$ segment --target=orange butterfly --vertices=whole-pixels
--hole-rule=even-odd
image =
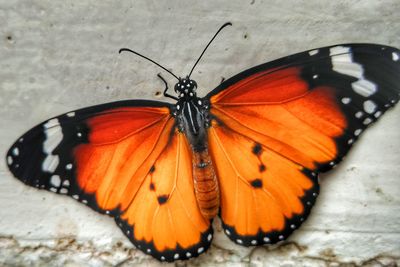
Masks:
[[[171,261],[195,257],[207,250],[213,238],[212,219],[219,214],[226,235],[237,244],[248,246],[276,243],[287,238],[307,218],[319,192],[318,173],[327,171],[338,164],[364,130],[400,99],[400,50],[391,47],[372,44],[344,44],[311,50],[276,60],[247,70],[225,81],[203,98],[196,95],[197,84],[189,76],[211,42],[227,23],[212,38],[186,78],[180,78],[157,63],[131,50],[126,49],[155,63],[177,78],[178,82],[174,87],[177,97],[167,93],[167,83],[163,94],[178,101],[174,105],[164,102],[132,100],[104,104],[75,111],[53,118],[33,128],[16,141],[7,153],[7,164],[13,174],[28,185],[73,197],[97,211],[114,217],[117,224],[137,248],[161,261]]]

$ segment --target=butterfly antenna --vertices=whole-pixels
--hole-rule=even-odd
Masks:
[[[179,81],[180,79],[173,73],[172,72],[161,65],[153,60],[139,53],[127,48],[122,48],[119,50],[119,54],[120,53],[124,51],[130,52],[139,56],[145,59],[146,59],[151,62],[160,67],[169,73],[173,76]]]
[[[198,63],[209,46],[220,32],[222,29],[228,26],[230,26],[233,24],[230,22],[228,22],[226,23],[219,28],[219,29],[213,37],[209,42],[197,60],[191,70],[188,76],[190,78],[191,75],[194,69]]]

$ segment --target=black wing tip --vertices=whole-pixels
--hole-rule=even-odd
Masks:
[[[353,129],[352,129],[351,133],[347,134],[335,139],[336,146],[338,150],[338,155],[333,161],[317,164],[317,168],[318,172],[324,173],[329,171],[336,167],[340,163],[341,163],[350,150],[357,142],[362,137],[364,132],[370,127],[374,127],[374,123],[378,121],[382,116],[384,114],[389,110],[394,107],[399,102],[399,98],[393,102],[389,102],[386,107],[375,114],[379,114],[379,116],[374,116],[374,113],[370,116],[364,116],[361,121],[369,120],[368,125],[361,124],[357,124],[361,126]]]
[[[24,164],[27,160],[27,155],[36,148],[30,146],[31,150],[27,151],[24,146],[24,139],[25,135],[14,142],[7,152],[5,158],[7,167],[13,175],[16,178],[26,184],[30,185],[30,179],[28,179],[26,170]],[[38,156],[32,153],[31,152],[32,156]]]
[[[252,67],[237,74],[225,80],[207,94],[204,98],[208,100],[213,96],[224,90],[235,83],[251,75],[263,70],[286,67],[289,66],[297,65],[307,59],[311,51],[328,50],[332,48],[344,46],[349,47],[358,51],[366,52],[371,53],[378,55],[384,53],[388,55],[400,57],[400,49],[392,46],[374,43],[341,43],[332,45],[310,49],[283,57]],[[395,61],[400,62],[400,60],[395,58],[391,58]]]

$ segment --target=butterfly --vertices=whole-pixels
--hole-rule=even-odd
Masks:
[[[70,196],[96,211],[113,217],[122,231],[137,248],[161,261],[183,260],[198,256],[208,250],[213,238],[212,219],[219,215],[225,234],[235,243],[245,246],[271,244],[284,240],[305,221],[319,193],[318,174],[330,170],[340,162],[366,128],[377,120],[387,110],[398,102],[400,95],[400,51],[392,47],[374,44],[342,44],[315,49],[292,55],[248,69],[224,81],[204,97],[196,96],[197,83],[190,78],[194,68],[210,44],[222,29],[231,23],[226,23],[217,32],[203,51],[187,77],[181,78],[159,64],[129,49],[120,50],[132,52],[153,62],[175,77],[178,81],[174,87],[175,95],[169,94],[167,82],[159,75],[165,84],[164,96],[174,99],[176,103],[141,100],[129,100],[104,104],[73,111],[50,119],[36,126],[20,137],[10,148],[6,157],[7,165],[15,177],[30,186]]]

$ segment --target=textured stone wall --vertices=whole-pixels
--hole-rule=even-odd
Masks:
[[[130,47],[160,62],[182,76],[186,74],[207,42],[221,24],[227,21],[233,22],[233,27],[226,29],[211,47],[192,76],[199,84],[201,96],[217,85],[223,77],[227,78],[246,68],[299,51],[344,42],[374,42],[400,47],[400,1],[317,1],[262,1],[258,0],[192,1],[169,0],[101,1],[0,0],[0,154],[4,155],[7,149],[18,136],[36,124],[54,115],[91,105],[130,98],[163,99],[159,94],[163,86],[156,76],[161,69],[133,55],[117,55],[118,48]],[[285,242],[271,247],[244,248],[230,242],[222,233],[219,221],[214,222],[217,234],[210,250],[199,258],[186,262],[177,263],[178,266],[342,266],[364,265],[369,266],[396,266],[400,261],[400,108],[397,106],[371,127],[355,146],[344,162],[333,171],[321,177],[321,193],[307,222]],[[11,176],[3,159],[0,163],[0,265],[23,266],[129,266],[140,263],[152,266],[159,265],[156,261],[133,248],[117,227],[112,219],[98,214],[69,198],[26,187]]]

